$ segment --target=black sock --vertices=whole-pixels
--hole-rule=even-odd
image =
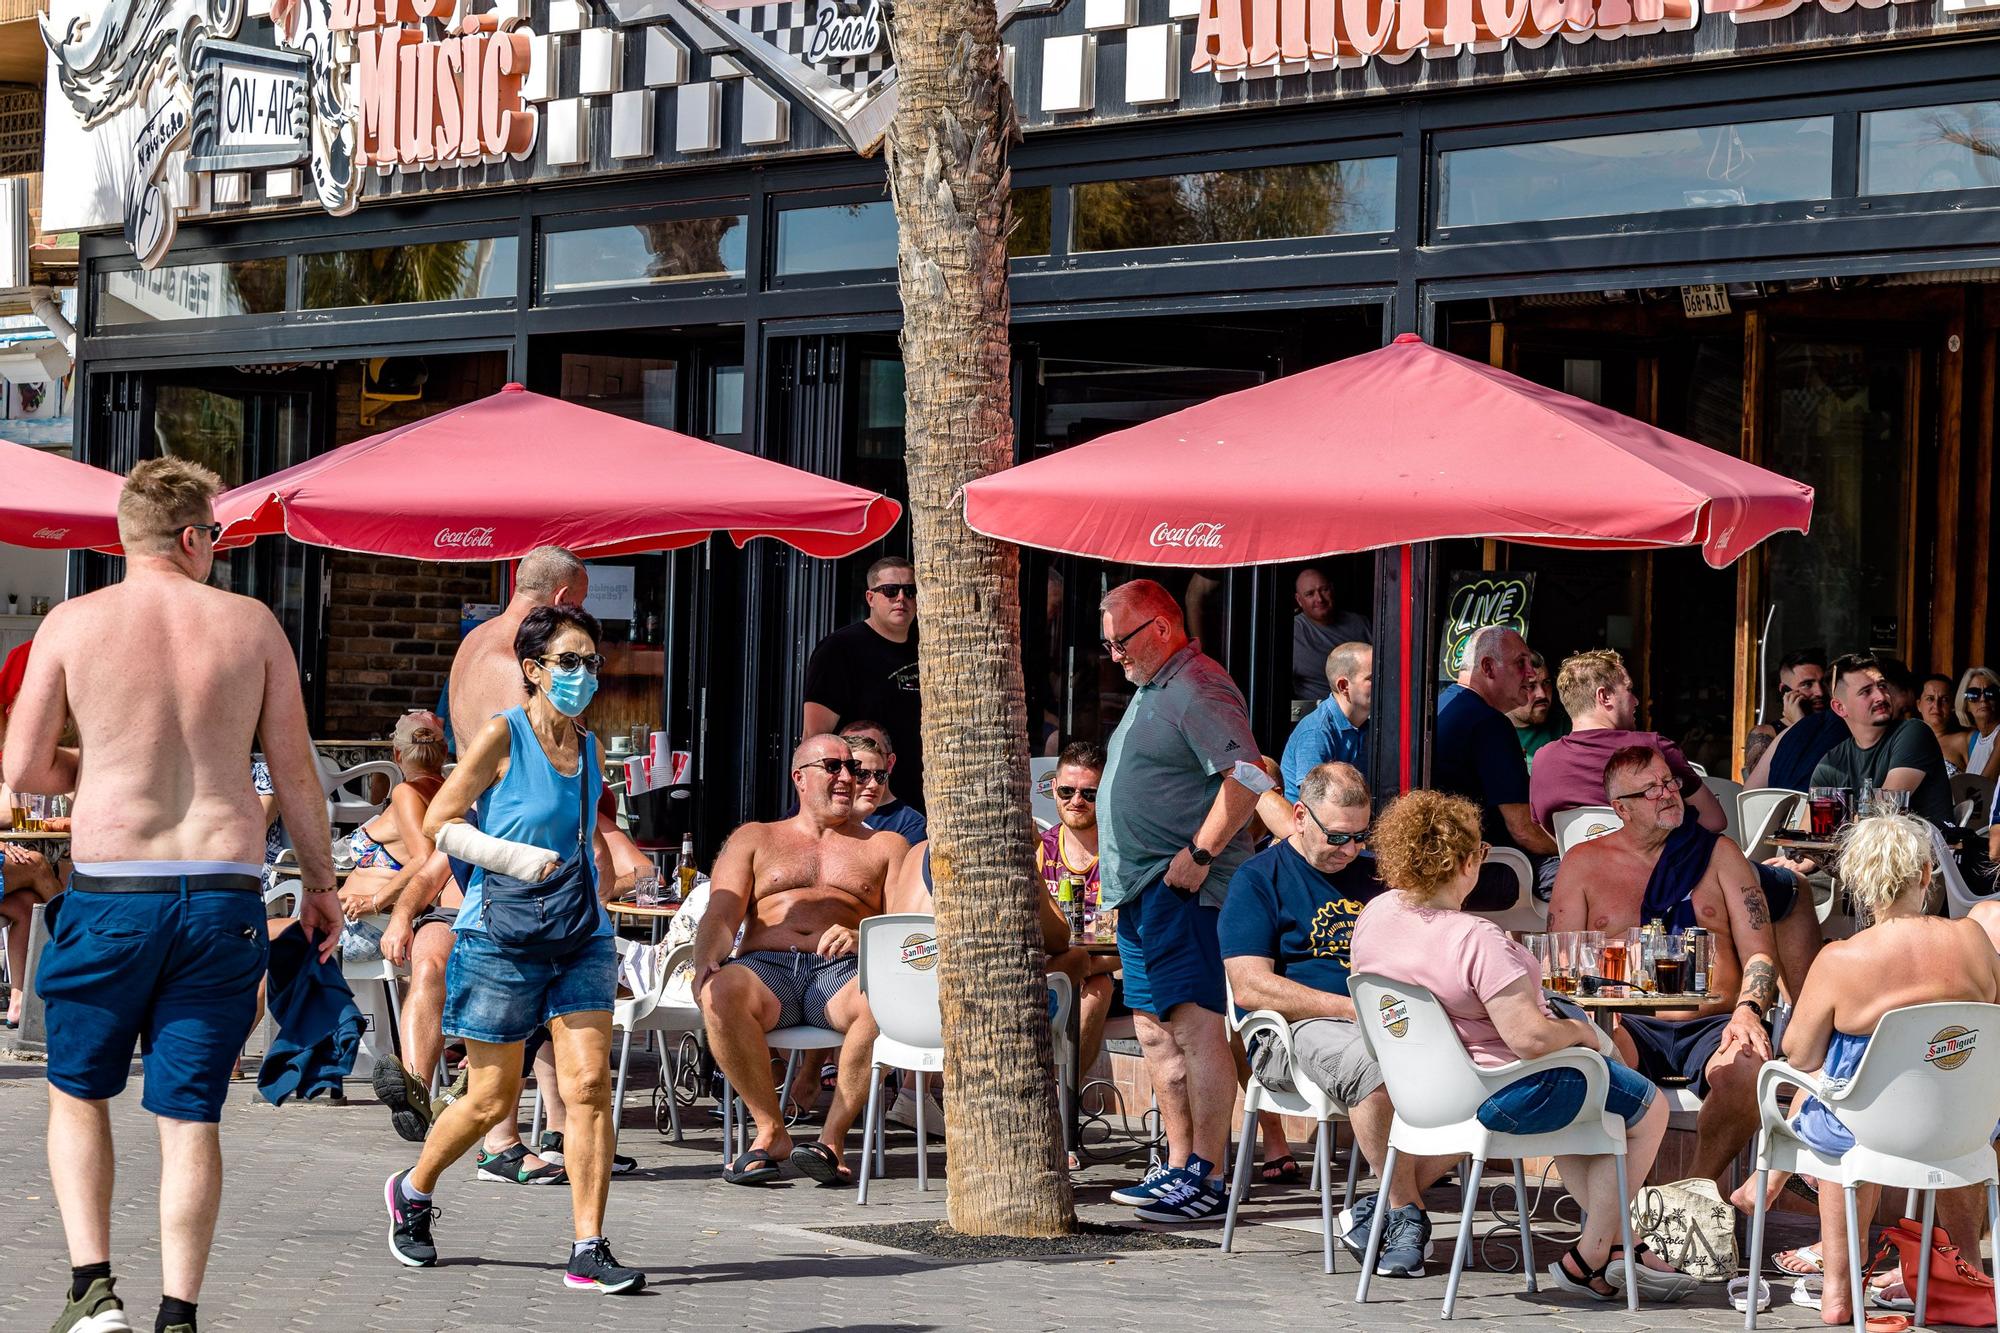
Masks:
[[[108,1260],[102,1262],[71,1267],[71,1277],[70,1300],[80,1300],[93,1281],[99,1279],[109,1279],[111,1275],[111,1266]]]
[[[164,1333],[168,1329],[178,1325],[184,1325],[191,1329],[196,1329],[196,1303],[184,1301],[167,1295],[162,1300],[156,1320],[156,1333]]]

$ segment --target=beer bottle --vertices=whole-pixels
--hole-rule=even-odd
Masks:
[[[675,873],[679,895],[683,902],[693,892],[698,871],[695,862],[692,832],[684,835],[675,866]]]

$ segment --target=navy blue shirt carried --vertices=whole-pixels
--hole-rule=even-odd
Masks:
[[[1369,900],[1382,891],[1372,856],[1363,854],[1332,875],[1317,870],[1284,839],[1246,861],[1236,874],[1218,924],[1221,957],[1262,957],[1272,959],[1276,973],[1302,985],[1339,996],[1348,994],[1349,954],[1355,919]]]

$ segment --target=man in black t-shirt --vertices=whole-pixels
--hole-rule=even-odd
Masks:
[[[897,746],[896,787],[902,800],[920,811],[924,809],[923,758],[917,659],[916,590],[913,567],[906,557],[887,556],[872,563],[865,578],[867,618],[830,633],[814,650],[806,670],[802,737],[836,732],[842,724],[859,718],[874,719],[887,728]]]
[[[1910,812],[1940,826],[1951,821],[1951,793],[1941,751],[1934,734],[1922,721],[1896,718],[1895,690],[1880,661],[1872,656],[1855,654],[1839,658],[1833,665],[1832,709],[1846,721],[1850,738],[1832,747],[1812,773],[1812,786],[1844,787],[1858,792],[1865,783],[1876,790],[1910,790]]]

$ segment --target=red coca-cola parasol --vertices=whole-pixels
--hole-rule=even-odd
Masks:
[[[517,559],[537,547],[554,543],[590,558],[691,546],[722,530],[740,546],[755,536],[775,537],[812,556],[839,557],[863,548],[887,534],[902,512],[895,500],[773,461],[510,385],[493,395],[349,445],[226,493],[215,502],[224,548],[280,532],[313,545],[424,560],[485,561]]]
[[[116,507],[124,480],[117,474],[38,449],[0,439],[0,543],[42,549],[108,549],[117,547]]]

